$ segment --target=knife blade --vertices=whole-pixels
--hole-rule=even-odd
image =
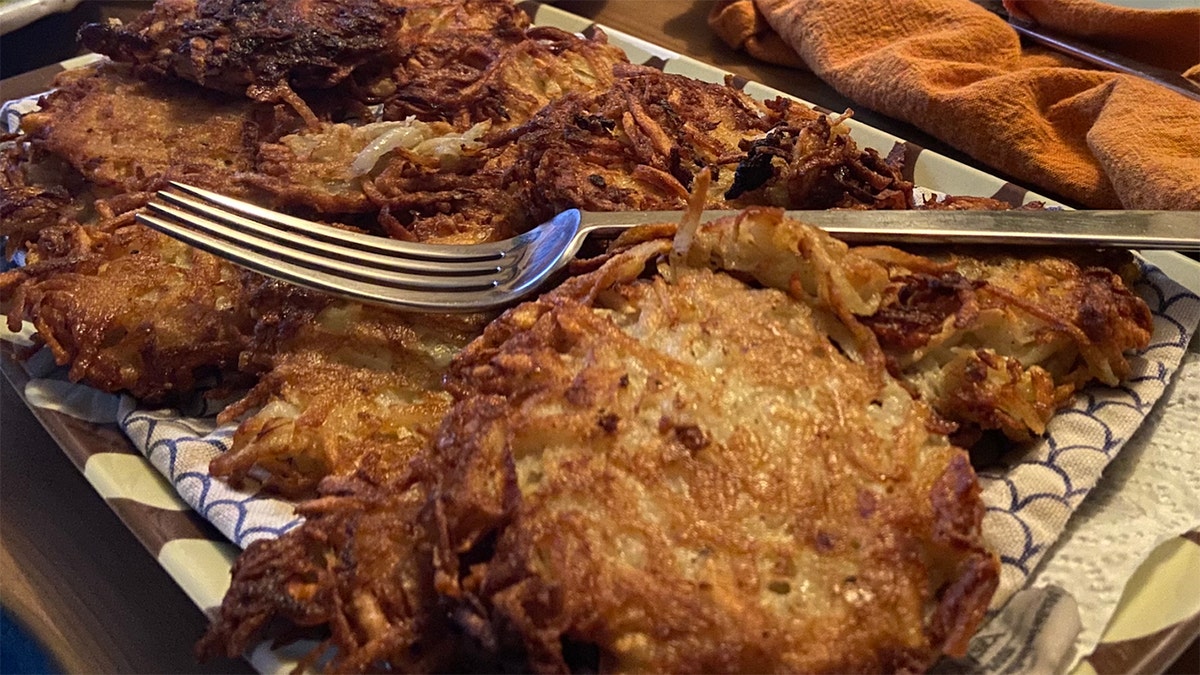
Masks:
[[[1160,249],[1183,251],[1200,251],[1200,211],[1179,211],[1017,210],[997,211],[975,210],[848,210],[786,211],[789,217],[821,228],[838,238],[851,243],[971,244],[1107,248]],[[679,222],[680,211],[644,212],[583,213],[584,226],[598,230],[628,226],[632,223]],[[703,220],[736,215],[741,211],[704,211]]]
[[[1005,10],[1000,0],[971,0],[976,4],[1005,20],[1019,35],[1037,43],[1104,69],[1135,76],[1155,83],[1200,102],[1200,85],[1171,70],[1153,66],[1122,55],[1098,48],[1083,41],[1016,18]]]

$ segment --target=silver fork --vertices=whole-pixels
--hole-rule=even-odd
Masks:
[[[518,237],[476,245],[446,245],[413,243],[351,232],[283,214],[193,186],[171,182],[176,191],[163,191],[136,217],[139,222],[244,267],[284,281],[360,301],[422,311],[470,312],[501,308],[534,293],[569,262],[589,235],[615,232],[642,224],[679,221],[682,214],[676,211],[595,213],[569,209]],[[1053,245],[1200,250],[1200,213],[1155,211],[830,211],[788,211],[788,215],[851,242]],[[705,211],[705,220],[738,213],[734,211]]]

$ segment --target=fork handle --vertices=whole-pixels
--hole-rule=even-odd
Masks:
[[[785,211],[788,217],[823,229],[839,239],[852,243],[969,244],[998,244],[1032,246],[1070,246],[1100,248],[1162,249],[1200,252],[1200,211],[1158,211],[1140,210],[1118,211],[1058,210],[847,210]],[[581,212],[581,229],[588,233],[613,232],[644,224],[680,221],[683,212],[677,211],[600,212]],[[737,215],[740,211],[704,211],[702,221]]]

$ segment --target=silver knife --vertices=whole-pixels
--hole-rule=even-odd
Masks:
[[[980,244],[1106,248],[1161,249],[1184,251],[1200,251],[1200,211],[1161,211],[1139,210],[1106,211],[1086,210],[848,210],[786,211],[789,217],[821,228],[838,238],[851,243]],[[635,216],[637,222],[679,222],[680,212],[585,212],[582,219],[584,226],[601,231],[628,225]],[[704,220],[737,214],[741,211],[704,211]]]
[[[1104,50],[1072,37],[1062,35],[1051,30],[1015,18],[1005,10],[1000,0],[972,0],[976,4],[1001,17],[1020,35],[1042,45],[1105,69],[1138,77],[1158,84],[1200,102],[1200,85],[1171,70],[1153,66],[1122,55]]]

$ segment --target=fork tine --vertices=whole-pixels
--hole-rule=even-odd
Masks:
[[[484,311],[498,308],[512,302],[510,298],[491,290],[484,290],[454,293],[400,289],[352,280],[310,269],[285,261],[279,261],[253,251],[229,248],[227,243],[202,232],[140,212],[136,217],[142,223],[203,250],[260,273],[287,282],[357,301],[414,311],[450,313]]]
[[[203,232],[146,213],[135,215],[139,222],[196,247],[252,270],[287,282],[358,301],[415,311],[429,311],[446,313],[483,311],[495,309],[511,303],[513,298],[489,289],[452,293],[424,290],[405,290],[353,280],[311,269],[286,261],[280,261],[251,250],[232,247],[226,242]]]
[[[344,230],[287,215],[201,188],[170,180],[171,186],[194,197],[217,205],[226,212],[236,213],[260,222],[273,224],[283,229],[301,233],[318,240],[343,244],[387,255],[399,255],[418,259],[463,261],[469,255],[461,246],[440,244],[416,244],[380,237],[365,239],[361,236]],[[490,260],[503,257],[506,247],[501,241],[491,244],[471,245],[469,256]]]
[[[455,292],[484,290],[495,287],[503,275],[494,268],[486,273],[467,276],[438,276],[390,271],[329,258],[289,247],[251,233],[235,230],[220,223],[161,204],[150,204],[155,216],[139,212],[136,217],[142,223],[200,247],[221,257],[225,257],[273,277],[272,266],[289,265],[293,269],[288,273],[301,279],[307,278],[300,270],[321,276],[316,278],[333,277],[410,291]]]
[[[187,215],[214,223],[226,223],[235,227],[243,235],[227,235],[225,239],[239,239],[249,232],[262,239],[278,242],[291,249],[299,249],[325,257],[393,272],[440,276],[473,276],[499,273],[512,262],[510,258],[482,259],[477,256],[461,260],[414,258],[378,253],[370,240],[381,238],[368,235],[352,235],[341,240],[354,244],[355,248],[315,240],[303,234],[297,235],[183,196],[161,191],[157,197],[181,209],[177,211],[152,201],[146,207],[161,214],[187,222]],[[363,250],[357,247],[364,244],[369,250]]]

